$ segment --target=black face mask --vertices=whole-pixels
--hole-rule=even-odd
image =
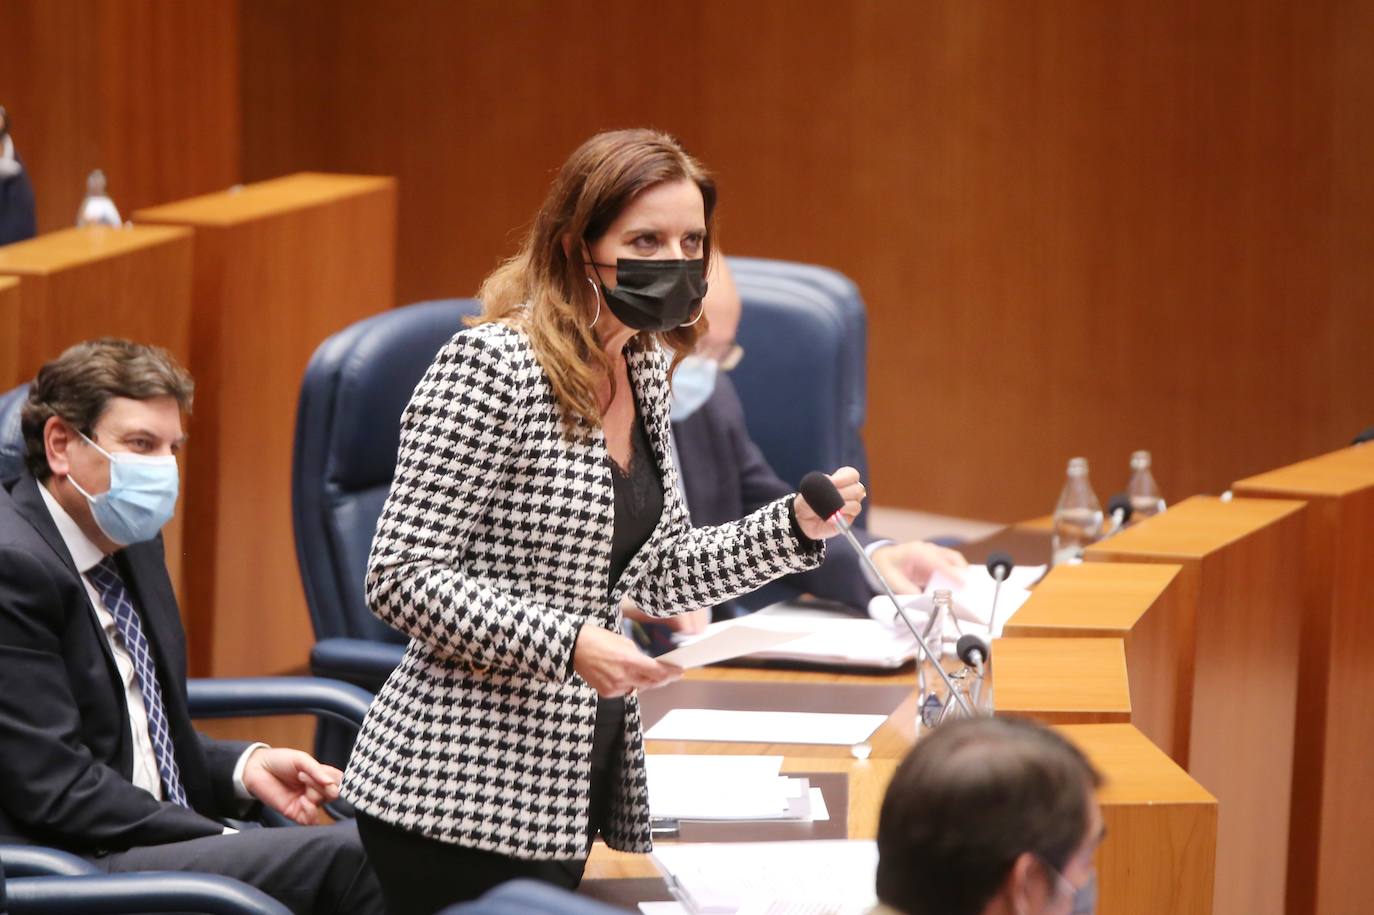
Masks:
[[[707,289],[703,259],[636,259],[618,258],[616,265],[617,288],[609,289],[601,282],[600,289],[611,312],[626,326],[637,331],[662,332],[671,330],[688,322],[694,312],[698,312]],[[591,262],[600,280],[599,268],[604,265]]]

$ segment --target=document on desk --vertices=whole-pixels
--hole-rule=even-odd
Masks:
[[[888,716],[877,714],[851,714],[678,708],[670,711],[644,734],[645,739],[796,744],[854,745],[866,741]]]
[[[645,758],[651,816],[657,818],[705,821],[743,821],[766,820],[825,821],[830,817],[821,789],[810,786],[806,779],[780,775],[783,757],[650,754]]]
[[[658,660],[686,669],[699,667],[770,649],[805,636],[805,632],[785,631],[756,627],[744,624],[715,627],[706,635],[660,656]]]
[[[871,841],[811,841],[744,843],[694,843],[656,846],[653,856],[672,892],[688,911],[699,915],[785,915],[792,913],[814,913],[818,915],[861,915],[876,904],[874,888],[877,860],[876,844]]]

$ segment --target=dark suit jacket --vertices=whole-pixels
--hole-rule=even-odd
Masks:
[[[107,639],[94,614],[82,580],[41,497],[35,479],[26,473],[0,483],[0,841],[42,843],[87,853],[163,843],[219,834],[223,827],[211,817],[235,814],[232,771],[247,743],[203,739],[194,729],[187,709],[185,641],[160,539],[121,550],[115,558],[138,609],[155,659],[177,761],[192,810],[158,800],[132,784],[133,751],[124,689]]]
[[[729,378],[721,374],[711,398],[687,419],[672,424],[692,525],[711,526],[735,520],[796,489],[778,477],[747,431],[742,404]],[[826,557],[820,568],[788,576],[781,581],[790,591],[769,586],[737,602],[750,609],[805,592],[862,609],[876,593],[868,584],[858,557],[846,539],[837,536],[828,541]],[[866,544],[875,539],[859,528],[853,530],[860,541]]]
[[[16,175],[0,178],[0,245],[32,238],[36,232],[35,200],[27,169],[23,169]],[[16,154],[16,159],[22,166],[22,159]]]

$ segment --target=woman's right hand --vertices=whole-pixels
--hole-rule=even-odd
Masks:
[[[575,671],[603,697],[612,698],[623,696],[637,689],[648,689],[661,686],[682,676],[682,669],[644,655],[632,641],[618,634],[588,623],[582,626],[575,644],[573,664]]]

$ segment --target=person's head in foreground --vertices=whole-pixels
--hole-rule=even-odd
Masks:
[[[897,769],[882,805],[878,834],[877,896],[883,905],[909,915],[1066,915],[1094,910],[1097,890],[1093,856],[1105,832],[1095,792],[1102,779],[1079,750],[1054,731],[1032,722],[1008,718],[979,718],[952,722],[923,737]]]

